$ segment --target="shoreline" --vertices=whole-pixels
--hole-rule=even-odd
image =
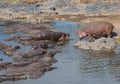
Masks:
[[[67,21],[76,22],[81,24],[86,25],[92,22],[103,21],[109,22],[113,24],[115,28],[114,31],[115,32],[118,34],[118,38],[120,35],[120,30],[119,26],[120,26],[119,22],[120,16],[120,8],[119,1],[116,2],[116,1],[111,2],[107,1],[96,2],[92,2],[92,0],[88,3],[81,3],[85,1],[80,2],[76,1],[62,1],[54,0],[52,1],[48,0],[46,1],[47,0],[38,2],[33,4],[13,3],[15,4],[3,3],[1,3],[0,6],[0,10],[1,12],[0,17],[1,15],[0,20],[1,20],[0,24],[2,24],[2,21],[6,21],[6,24],[10,24],[11,23],[10,21],[16,22],[29,23],[34,24],[38,24],[47,22],[52,21]]]

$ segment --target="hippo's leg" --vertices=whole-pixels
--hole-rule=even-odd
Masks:
[[[112,33],[110,32],[107,33],[107,38],[112,38]]]
[[[80,42],[82,39],[83,38],[79,38]]]

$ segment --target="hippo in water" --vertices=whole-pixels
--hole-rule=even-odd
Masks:
[[[88,41],[91,41],[91,38],[95,39],[94,40],[99,38],[102,37],[112,37],[112,32],[114,28],[115,27],[111,24],[113,23],[105,22],[97,22],[93,23],[89,26],[88,26],[83,29],[77,31],[76,34],[78,34],[80,39],[81,39],[87,36],[88,37]]]
[[[44,40],[57,41],[64,41],[68,39],[70,35],[67,33],[62,32],[54,30],[40,30],[40,31],[30,36],[28,39],[33,40]]]

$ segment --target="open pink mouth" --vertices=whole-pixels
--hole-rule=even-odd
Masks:
[[[80,38],[84,37],[80,34],[79,33],[79,38]]]

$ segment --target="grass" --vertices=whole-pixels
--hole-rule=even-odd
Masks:
[[[28,1],[30,0],[0,0],[0,2],[4,2],[13,3],[21,2]]]
[[[0,2],[4,2],[11,3],[23,2],[27,2],[32,3],[37,2],[41,1],[40,2],[45,0],[0,0]]]
[[[0,0],[0,2],[4,2],[11,3],[16,3],[20,1],[18,0]]]
[[[117,41],[118,44],[120,44],[120,38],[118,38]]]

